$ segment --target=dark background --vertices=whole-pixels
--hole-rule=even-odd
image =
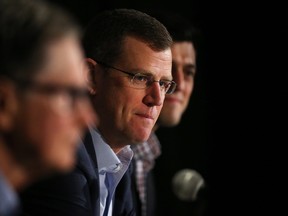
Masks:
[[[151,1],[73,0],[49,0],[59,4],[72,13],[83,27],[98,11],[111,8],[126,7],[142,10],[151,9],[161,9],[175,10],[190,19],[201,29],[203,37],[198,58],[198,67],[195,88],[190,105],[180,125],[173,129],[173,133],[189,143],[183,150],[183,155],[191,157],[192,168],[201,172],[209,184],[210,192],[209,216],[220,215],[279,215],[283,215],[284,200],[287,194],[286,187],[287,182],[284,175],[287,170],[285,165],[287,138],[287,66],[283,63],[287,61],[287,7],[270,1],[266,3],[249,1],[204,1],[197,0]],[[162,129],[161,134],[171,135],[168,130]]]

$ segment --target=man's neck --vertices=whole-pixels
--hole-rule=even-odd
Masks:
[[[0,168],[2,173],[5,177],[6,179],[13,188],[18,191],[24,187],[27,183],[28,182],[27,173],[26,173],[24,168],[14,159],[12,155],[4,144],[0,140]]]

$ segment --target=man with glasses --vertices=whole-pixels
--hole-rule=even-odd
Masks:
[[[97,216],[136,215],[131,185],[131,169],[130,164],[133,154],[130,145],[136,145],[147,140],[163,106],[165,95],[173,93],[176,84],[172,79],[171,69],[172,65],[172,57],[171,52],[172,38],[164,26],[158,21],[149,15],[133,9],[115,9],[98,14],[87,27],[84,36],[83,43],[86,54],[89,70],[88,78],[92,102],[99,119],[98,127],[90,127],[90,133],[85,138],[84,144],[86,149],[82,154],[75,170],[67,176],[63,176],[44,183],[37,188],[28,192],[24,197],[27,205],[23,207],[27,215],[79,216],[92,215]]]
[[[133,163],[134,161],[134,178],[137,189],[137,195],[139,198],[139,211],[141,216],[184,215],[200,215],[201,208],[196,214],[195,204],[190,201],[184,201],[177,198],[173,192],[172,178],[179,169],[191,168],[191,159],[185,156],[185,150],[191,154],[183,145],[184,143],[181,137],[177,136],[177,130],[170,130],[169,134],[164,133],[159,142],[159,128],[172,129],[180,124],[183,115],[187,109],[194,87],[197,64],[195,59],[198,55],[196,49],[200,39],[200,31],[190,23],[188,19],[175,12],[167,10],[157,11],[150,10],[149,14],[155,17],[164,24],[173,38],[172,53],[172,74],[174,79],[178,84],[173,94],[167,95],[160,115],[147,142],[137,145],[131,146],[134,153]],[[160,141],[164,142],[161,149]],[[175,137],[172,143],[171,138]],[[186,190],[190,189],[187,186]],[[168,139],[162,137],[169,137]]]
[[[76,162],[76,151],[81,137],[89,124],[95,121],[94,116],[82,70],[84,57],[80,42],[78,25],[67,14],[58,8],[39,0],[0,0],[0,128],[0,216],[13,216],[19,213],[20,206],[17,192],[22,191],[25,187],[46,176],[56,172],[66,172],[71,170]]]

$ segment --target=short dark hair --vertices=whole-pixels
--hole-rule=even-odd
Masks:
[[[145,13],[134,9],[119,8],[117,9],[107,10],[100,13],[89,23],[84,33],[83,44],[86,56],[103,62],[108,62],[112,65],[118,59],[121,54],[124,40],[127,36],[132,36],[144,42],[152,49],[156,51],[161,51],[171,47],[172,43],[172,38],[165,26],[156,19]]]
[[[41,65],[45,59],[45,48],[47,43],[55,39],[58,39],[72,33],[79,37],[81,32],[79,26],[70,14],[58,7],[42,0],[0,0],[0,76],[20,77],[33,76]]]
[[[171,35],[172,37],[174,42],[181,42],[185,41],[192,42],[194,46],[195,49],[198,50],[200,45],[201,45],[202,36],[202,32],[201,31],[192,20],[182,14],[179,13],[175,11],[169,10],[156,10],[150,9],[147,13],[152,16],[159,20],[162,24],[164,24],[167,29]]]

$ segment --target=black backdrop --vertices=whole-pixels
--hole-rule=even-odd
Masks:
[[[279,5],[272,5],[271,1],[266,3],[254,3],[250,1],[204,1],[196,0],[192,1],[184,0],[170,1],[158,0],[143,1],[57,0],[49,0],[59,4],[72,13],[82,26],[96,13],[104,9],[120,7],[126,7],[144,10],[148,8],[159,9],[171,9],[183,14],[193,21],[202,31],[203,36],[195,87],[191,102],[182,122],[173,132],[183,140],[188,140],[191,144],[183,154],[189,153],[193,166],[203,174],[209,183],[211,191],[210,195],[209,216],[220,215],[280,215],[285,200],[280,197],[288,194],[284,190],[285,181],[283,177],[285,171],[284,166],[285,151],[283,149],[287,143],[287,109],[286,105],[287,95],[287,66],[282,63],[286,61],[287,49],[287,9]],[[170,133],[163,129],[160,133],[164,136]]]

